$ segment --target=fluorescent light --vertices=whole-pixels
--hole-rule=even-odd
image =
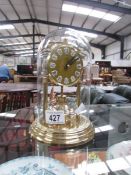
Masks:
[[[95,133],[97,133],[101,132],[99,128],[95,128]]]
[[[95,10],[94,10],[88,15],[91,16],[99,18],[103,18],[103,17],[106,13],[101,11]]]
[[[92,109],[90,109],[89,112],[91,114],[93,114],[95,111]]]
[[[117,22],[120,18],[120,16],[115,15],[107,13],[103,18],[103,19],[108,20],[113,22]]]
[[[115,129],[110,125],[105,125],[98,128],[102,131],[102,132],[111,130]]]
[[[14,29],[14,26],[10,24],[6,24],[8,25],[0,25],[0,30],[9,29]]]
[[[99,36],[97,34],[85,32],[79,32],[83,35],[91,38],[97,38]]]
[[[11,49],[14,50],[18,51],[21,50],[29,50],[33,48],[20,48],[18,49]]]
[[[32,53],[33,51],[34,50],[28,51],[29,50],[25,51],[22,51],[14,53],[17,54],[21,54],[28,53]]]
[[[31,53],[29,54],[20,55],[23,57],[26,56],[32,56],[33,54]],[[33,55],[37,55],[37,53],[36,53]]]
[[[82,7],[77,5],[79,4],[73,3],[74,4],[70,4],[67,2],[63,4],[62,9],[64,11],[69,12],[76,13],[84,15],[88,15],[94,17],[99,18],[110,21],[115,22],[117,22],[121,17],[116,15],[110,14],[112,13],[108,13],[101,11],[97,10],[93,10],[87,7]]]
[[[122,158],[115,158],[117,159],[107,160],[106,162],[111,170],[113,171],[124,170],[130,168],[130,165]]]
[[[99,36],[97,34],[89,33],[87,33],[86,36],[89,37],[93,38],[97,38]]]
[[[63,4],[62,9],[63,11],[72,12],[76,12],[77,6],[75,5],[67,4]]]
[[[0,116],[3,116],[9,118],[13,118],[17,115],[16,114],[8,113],[0,113]]]
[[[24,44],[28,44],[25,42],[18,42],[20,43],[16,43],[4,44],[4,45],[8,46],[19,45]]]
[[[95,133],[103,132],[115,129],[110,125],[105,125],[100,127],[95,128]]]
[[[13,127],[17,128],[21,127],[21,125],[16,125]]]
[[[89,9],[84,7],[78,7],[76,11],[76,13],[77,13],[85,15],[89,15],[89,14],[92,10],[93,9]]]

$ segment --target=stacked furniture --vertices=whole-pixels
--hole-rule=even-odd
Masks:
[[[116,69],[118,70],[113,70],[112,73],[112,79],[113,83],[120,84],[131,84],[131,78],[127,76],[126,76],[124,71],[120,69]]]

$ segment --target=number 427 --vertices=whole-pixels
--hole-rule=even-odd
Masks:
[[[49,120],[51,121],[55,121],[53,122],[59,121],[60,117],[60,115],[58,115],[52,114],[54,115],[50,115]]]

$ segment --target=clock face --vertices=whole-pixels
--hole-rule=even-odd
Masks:
[[[83,68],[82,59],[77,48],[71,46],[71,45],[66,44],[64,45],[59,45],[54,48],[51,52],[48,63],[48,67],[49,75],[50,79],[54,81],[54,83],[58,84],[63,85],[69,86],[75,84],[80,78],[82,74]]]

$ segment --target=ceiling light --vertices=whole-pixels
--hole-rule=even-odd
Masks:
[[[86,36],[92,38],[97,38],[99,36],[97,34],[89,33],[87,33]]]
[[[95,10],[94,10],[88,15],[91,16],[99,18],[103,18],[103,17],[106,13],[101,11]]]
[[[16,128],[20,128],[22,126],[18,124],[18,125],[13,126]]]
[[[63,4],[62,9],[63,11],[72,12],[76,12],[77,6],[75,5],[67,4]]]
[[[23,50],[29,50],[33,48],[21,48],[17,49],[11,49],[16,51]]]
[[[9,29],[14,29],[14,26],[10,24],[6,24],[8,25],[0,25],[0,30]]]
[[[91,114],[93,114],[95,111],[92,109],[90,109],[89,112]]]
[[[20,55],[23,57],[30,56],[34,55],[32,54],[34,53],[31,53],[29,54]],[[34,54],[35,55],[37,55],[37,53]]]
[[[76,13],[82,14],[85,15],[89,15],[89,14],[92,10],[93,9],[89,9],[84,7],[79,7],[76,9]]]
[[[94,17],[99,18],[110,21],[115,22],[117,22],[121,17],[116,15],[110,14],[112,13],[108,13],[101,11],[97,10],[93,10],[87,7],[82,7],[77,5],[79,4],[73,3],[74,4],[70,4],[67,2],[63,4],[62,9],[64,11],[75,13],[81,14],[84,15],[88,15]]]
[[[97,38],[99,36],[97,34],[85,32],[79,32],[83,35],[91,38]]]
[[[95,128],[95,133],[103,132],[115,129],[110,125],[105,125],[100,127]]]
[[[23,54],[26,53],[24,54],[28,53],[32,53],[33,51],[34,50],[27,51],[29,50],[25,51],[22,51],[14,53],[17,54]]]
[[[110,125],[105,125],[98,128],[102,131],[102,132],[111,130],[115,129]]]
[[[95,133],[97,133],[101,132],[99,128],[95,128]]]
[[[18,42],[20,43],[16,43],[4,44],[6,46],[11,46],[16,45],[27,44],[26,42]]]
[[[16,115],[17,114],[7,113],[0,113],[0,116],[2,116],[10,118],[14,118]]]
[[[120,18],[120,16],[115,15],[107,13],[103,18],[103,19],[108,20],[113,22],[117,22]]]

